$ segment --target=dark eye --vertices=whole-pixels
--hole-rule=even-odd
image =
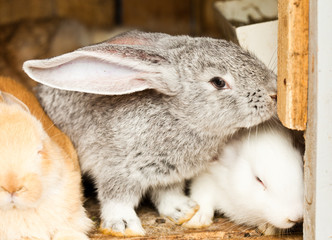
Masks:
[[[210,82],[215,88],[219,90],[229,88],[225,80],[220,77],[213,77],[210,81]]]

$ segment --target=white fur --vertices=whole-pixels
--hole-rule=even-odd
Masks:
[[[125,229],[129,229],[137,235],[144,235],[146,231],[142,228],[140,220],[137,216],[132,206],[128,206],[127,204],[111,200],[110,199],[107,203],[102,206],[102,217],[104,221],[101,226],[104,229],[113,229],[111,230],[120,235],[126,235]]]
[[[299,151],[293,147],[290,134],[285,130],[278,127],[258,127],[257,130],[253,129],[232,140],[225,146],[224,151],[217,162],[211,163],[209,169],[201,174],[193,180],[191,187],[191,197],[200,205],[200,209],[192,219],[184,225],[188,227],[199,227],[211,225],[215,210],[223,213],[236,223],[252,226],[260,226],[265,229],[269,229],[265,234],[270,234],[275,233],[270,228],[289,228],[302,219],[303,215],[303,165],[302,158]],[[259,183],[256,177],[260,178],[264,184]]]
[[[159,190],[161,189],[155,189],[152,193],[152,198],[155,203],[159,213],[164,216],[167,216],[171,220],[177,224],[181,224],[187,221],[195,214],[199,207],[196,202],[191,199],[183,194],[183,185],[179,184],[165,189]]]

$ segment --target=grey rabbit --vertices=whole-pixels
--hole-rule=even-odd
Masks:
[[[33,79],[43,84],[37,88],[37,94],[42,106],[58,127],[70,136],[77,149],[83,173],[91,176],[96,185],[101,206],[101,229],[103,233],[121,236],[132,236],[145,234],[135,210],[144,194],[149,193],[160,214],[168,217],[178,224],[188,221],[199,208],[195,202],[183,194],[184,181],[192,177],[207,167],[208,163],[217,157],[226,139],[240,129],[254,126],[275,116],[276,112],[276,75],[254,56],[237,45],[226,41],[203,37],[175,36],[159,33],[148,33],[136,31],[130,31],[101,43],[81,48],[73,52],[45,60],[30,60],[24,63],[23,69]]]

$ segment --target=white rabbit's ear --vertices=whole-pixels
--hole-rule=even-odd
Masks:
[[[144,49],[144,45],[116,44],[111,44],[107,41],[99,44],[83,48],[76,51],[45,60],[30,60],[25,62],[23,66],[24,71],[34,80],[43,84],[56,88],[67,90],[108,95],[118,95],[136,92],[148,89],[154,89],[168,95],[174,95],[178,88],[172,69],[168,60],[151,50]]]

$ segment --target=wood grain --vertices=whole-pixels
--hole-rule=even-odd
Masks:
[[[309,0],[279,0],[278,7],[278,16],[279,20],[278,33],[278,114],[281,121],[288,128],[299,130],[305,130],[307,121],[307,97],[308,75],[308,44],[309,22],[308,18],[309,8]]]

